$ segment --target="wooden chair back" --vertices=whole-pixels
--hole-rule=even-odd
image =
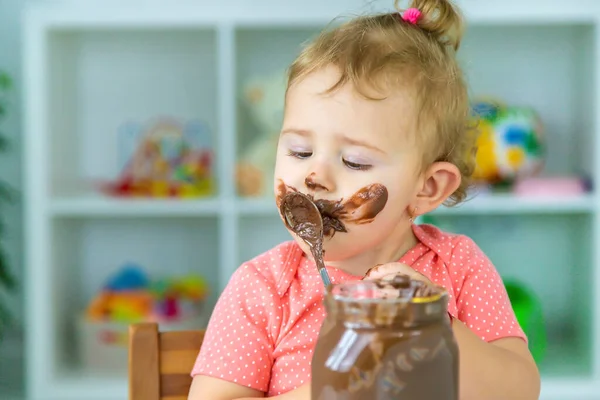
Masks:
[[[153,323],[132,324],[129,328],[129,364],[128,368],[129,380],[129,400],[187,400],[192,379],[190,374],[202,343],[204,336],[204,331],[186,331],[160,332],[157,324]]]

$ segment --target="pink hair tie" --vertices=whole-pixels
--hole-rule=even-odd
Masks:
[[[408,22],[411,24],[416,25],[418,21],[422,15],[421,11],[416,8],[410,8],[406,10],[405,10],[402,16],[403,20]]]

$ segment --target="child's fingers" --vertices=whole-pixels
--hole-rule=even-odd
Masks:
[[[416,271],[406,264],[394,262],[394,263],[381,264],[369,270],[363,279],[370,280],[392,280],[399,274],[403,274],[408,276],[412,279],[424,282],[428,284],[432,284],[430,279]]]
[[[416,272],[409,266],[405,264],[396,262],[392,263],[381,264],[376,266],[370,269],[366,274],[364,279],[390,279],[399,274],[404,274],[408,275],[412,277]]]

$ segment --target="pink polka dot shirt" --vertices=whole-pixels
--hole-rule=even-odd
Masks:
[[[265,392],[269,396],[277,395],[294,389],[309,381],[312,354],[325,313],[323,305],[323,287],[315,266],[294,241],[288,241],[244,264],[235,272],[219,300],[211,317],[204,341],[192,372],[192,376],[202,374],[222,379]],[[505,337],[517,337],[527,340],[516,319],[500,276],[490,261],[472,240],[464,236],[445,233],[430,225],[413,225],[413,231],[420,242],[398,261],[407,264],[436,283],[445,287],[449,292],[448,312],[464,323],[483,340],[490,341]],[[337,269],[327,267],[333,284],[361,278]]]

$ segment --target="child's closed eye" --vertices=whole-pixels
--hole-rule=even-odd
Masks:
[[[354,170],[365,171],[370,169],[373,166],[364,162],[351,161],[347,159],[342,158],[343,164],[348,168]],[[287,155],[299,159],[305,159],[309,158],[313,155],[313,151],[301,151],[288,149]]]
[[[372,165],[368,164],[369,163],[360,162],[350,161],[346,159],[342,159],[343,163],[349,168],[353,170],[357,170],[364,171],[368,170],[372,168]]]
[[[301,159],[305,159],[310,157],[311,155],[312,157],[312,152],[310,151],[300,151],[288,150],[287,155],[296,158]]]

